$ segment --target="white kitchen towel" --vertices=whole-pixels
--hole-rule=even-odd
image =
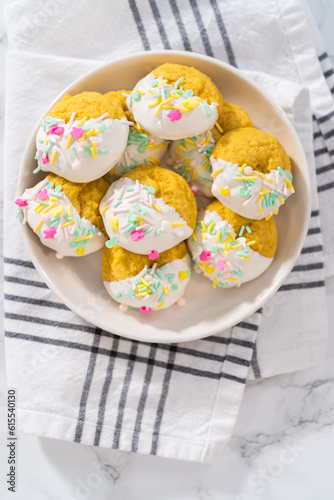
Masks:
[[[262,2],[202,0],[130,0],[105,2],[53,0],[20,0],[9,5],[6,10],[9,45],[7,68],[5,194],[6,352],[8,384],[18,389],[20,430],[55,438],[175,458],[211,462],[218,457],[233,431],[247,377],[267,376],[308,367],[320,362],[324,354],[327,329],[326,318],[323,254],[333,255],[333,232],[331,228],[329,211],[334,175],[331,157],[334,147],[333,101],[321,69],[325,56],[316,52],[302,8],[297,0],[268,0],[264,7]],[[110,60],[139,50],[152,48],[189,50],[214,56],[252,73],[252,77],[269,90],[283,106],[296,127],[307,153],[313,184],[313,208],[310,228],[301,256],[287,281],[263,309],[235,327],[212,337],[187,344],[153,345],[123,339],[93,327],[67,309],[46,287],[34,269],[24,248],[12,206],[20,159],[31,129],[51,100],[72,80]],[[310,137],[310,117],[313,113],[314,144]],[[315,170],[312,148],[317,153]],[[260,75],[264,71],[273,77]]]

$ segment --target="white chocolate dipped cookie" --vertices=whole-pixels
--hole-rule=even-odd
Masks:
[[[291,166],[289,158],[283,147],[273,135],[254,128],[243,128],[233,130],[223,135],[214,147],[211,159],[213,184],[212,189],[212,194],[227,207],[242,216],[254,219],[269,219],[273,214],[277,214],[280,207],[294,192],[292,181]]]
[[[117,244],[131,252],[148,255],[152,261],[162,252],[176,245],[191,235],[196,223],[197,208],[194,195],[187,183],[182,177],[171,171],[155,166],[142,166],[133,170],[112,184],[100,204],[100,212],[103,217],[106,230],[110,238],[106,245],[110,247]]]
[[[223,106],[223,111],[212,129],[198,136],[190,137],[176,141],[173,141],[169,149],[169,157],[167,164],[188,181],[195,194],[199,193],[209,197],[213,197],[212,190],[213,179],[211,175],[212,173],[212,167],[210,161],[211,154],[214,146],[222,134],[237,128],[247,127],[251,127],[252,123],[247,113],[237,105],[224,101]]]
[[[116,245],[111,248],[104,247],[102,261],[102,275],[105,287],[112,298],[120,304],[120,309],[124,312],[128,309],[139,309],[142,313],[147,314],[154,310],[165,309],[176,303],[182,307],[187,303],[183,297],[185,289],[189,282],[191,273],[191,261],[186,244],[183,242],[178,245],[160,254],[158,258],[153,261],[146,256],[132,253]]]
[[[142,127],[153,135],[167,140],[176,140],[201,134],[213,127],[222,109],[223,100],[221,94],[210,78],[194,68],[177,64],[166,63],[156,69],[139,81],[127,99],[127,104],[135,119]]]
[[[129,133],[126,148],[122,157],[113,167],[110,172],[108,180],[116,180],[120,177],[136,167],[144,165],[158,165],[166,152],[169,144],[169,141],[152,135],[135,122],[132,113],[127,109],[126,100],[131,91],[119,90],[121,91],[112,91],[104,95],[113,99],[118,97],[129,122]]]
[[[83,92],[74,96],[67,94],[49,111],[48,116],[43,119],[37,134],[36,141],[37,152],[35,158],[38,162],[38,167],[34,170],[35,174],[40,170],[53,172],[72,182],[89,182],[97,179],[106,174],[121,157],[125,150],[127,142],[129,128],[128,121],[122,107],[117,99],[113,101],[96,92]]]
[[[242,217],[228,209],[217,200],[215,200],[199,212],[195,232],[187,242],[195,263],[195,270],[203,272],[204,276],[213,281],[213,287],[229,288],[240,285],[257,277],[267,270],[273,259],[277,245],[277,231],[273,217],[269,220],[253,220]]]
[[[23,224],[27,223],[39,237],[42,244],[54,250],[58,259],[65,256],[76,257],[90,254],[104,247],[106,239],[103,222],[98,210],[100,201],[109,185],[105,180],[101,179],[84,184],[75,184],[53,174],[49,174],[45,179],[32,188],[26,189],[21,197],[15,200],[18,210],[18,215],[21,219]]]

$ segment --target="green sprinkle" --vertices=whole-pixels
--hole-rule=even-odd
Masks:
[[[105,154],[109,153],[109,149],[98,149],[98,154]]]
[[[132,94],[133,98],[135,101],[139,101],[141,98],[141,94],[136,91],[135,90]]]
[[[19,209],[17,212],[16,217],[17,218],[20,216],[23,211],[23,209]]]
[[[91,153],[90,146],[86,146],[84,149],[85,153],[89,155],[91,155]]]
[[[77,247],[77,243],[73,241],[69,243],[69,247],[72,248],[76,248]]]
[[[240,238],[243,234],[245,229],[245,226],[243,225],[240,230],[239,232],[239,236]]]
[[[131,187],[130,187],[126,188],[127,193],[128,192],[131,192],[135,190],[135,188]]]
[[[182,77],[180,77],[175,83],[174,88],[175,90],[178,89],[179,84],[185,79]]]
[[[153,194],[154,194],[156,190],[155,189],[153,186],[149,186],[148,189],[148,193]]]
[[[209,179],[199,176],[199,179],[207,183],[212,184],[213,184],[213,181],[210,179]]]
[[[150,233],[153,229],[153,227],[150,227],[144,230],[145,235],[146,234]]]
[[[211,245],[210,250],[212,253],[216,253],[218,250],[217,246],[212,246]]]
[[[204,101],[204,107],[206,112],[208,116],[211,116],[212,113],[210,108],[206,101]]]
[[[187,89],[189,90],[185,90],[187,91],[185,92],[188,97],[192,97],[194,93],[193,92],[191,89]]]
[[[37,199],[36,198],[36,203],[39,203],[45,206],[49,206],[49,202],[44,201]]]
[[[48,189],[52,189],[54,187],[54,183],[52,181],[48,181],[50,182],[47,182],[46,187]]]
[[[166,264],[162,266],[161,265],[160,270],[165,270],[168,266],[168,264]]]
[[[284,172],[282,168],[281,167],[277,167],[278,173],[279,171],[280,176],[284,176]]]
[[[96,226],[94,225],[93,224],[91,230],[92,228],[92,233],[95,234],[96,234]]]
[[[35,174],[39,172],[41,170],[42,166],[43,165],[39,165],[34,171],[33,169],[33,174]]]
[[[156,228],[155,234],[158,236],[160,236],[161,232],[160,228],[158,228],[157,230]]]
[[[122,296],[123,295],[119,292],[115,292],[114,296],[115,296],[116,299],[120,299]]]
[[[178,289],[178,285],[175,283],[174,282],[171,286],[172,291],[173,290],[177,290]]]

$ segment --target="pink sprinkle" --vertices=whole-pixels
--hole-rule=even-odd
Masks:
[[[151,308],[143,306],[139,308],[140,312],[142,312],[144,314],[150,314],[151,312]]]
[[[158,258],[159,257],[159,253],[155,250],[153,250],[149,252],[148,257],[150,260],[154,260]]]
[[[82,128],[80,127],[73,127],[70,133],[70,135],[71,135],[77,139],[80,139],[82,136],[84,132]]]
[[[47,189],[46,188],[42,190],[38,193],[38,199],[42,201],[46,200],[48,197]]]
[[[226,266],[226,262],[225,260],[221,258],[222,259],[217,260],[216,264],[218,269],[221,271],[223,271],[224,270]]]
[[[57,125],[53,125],[47,132],[47,135],[51,134],[60,135],[65,131],[64,127],[58,127]]]
[[[15,200],[15,204],[16,204],[21,207],[23,206],[27,206],[28,205],[28,201],[21,198],[19,198]]]
[[[43,232],[45,235],[44,239],[54,239],[56,233],[56,229],[53,227],[52,227],[48,229],[43,231]]]
[[[130,235],[132,240],[134,241],[138,241],[142,239],[145,235],[142,229],[137,230],[139,231],[132,231]]]
[[[198,190],[196,187],[192,186],[191,185],[191,189],[195,195],[197,195],[199,191]]]
[[[182,117],[182,113],[177,109],[173,109],[168,115],[167,113],[167,117],[169,117],[172,122],[180,120]]]
[[[45,152],[41,151],[40,156],[41,161],[44,166],[45,164],[49,163],[49,157],[47,153],[45,158],[43,158],[43,153]]]
[[[210,260],[211,256],[211,251],[205,251],[203,250],[200,255],[200,257],[199,255],[201,261],[203,262],[209,260]]]

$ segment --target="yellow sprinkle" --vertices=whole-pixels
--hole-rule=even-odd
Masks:
[[[97,151],[96,145],[95,141],[92,141],[92,146],[95,153],[97,155],[98,152]]]
[[[71,225],[74,224],[75,221],[70,221],[65,223],[61,226],[64,227],[62,228],[67,227]]]
[[[230,244],[230,249],[232,250],[240,248],[242,245],[242,243],[238,243],[238,244],[231,246]]]
[[[169,290],[166,284],[165,286],[164,284],[163,289],[163,290],[166,295],[169,294]]]
[[[210,233],[212,229],[213,228],[215,227],[215,223],[213,220],[207,227],[207,232],[208,232]]]
[[[155,102],[151,103],[148,104],[148,107],[152,108],[160,104],[162,101],[162,100],[160,96]]]
[[[208,263],[205,267],[205,269],[206,273],[210,274],[214,272],[215,268],[211,266]]]
[[[216,121],[215,126],[220,133],[223,134],[223,130],[221,126],[220,126],[218,122],[217,123]]]
[[[185,271],[180,271],[178,275],[178,277],[182,280],[184,280],[188,278],[188,273]]]
[[[243,172],[244,168],[248,165],[245,163],[237,169],[241,172]]]
[[[149,283],[143,278],[141,278],[142,283],[146,286],[149,286]]]
[[[277,209],[271,213],[274,215],[277,215],[278,213],[278,209]]]
[[[136,131],[140,133],[144,133],[147,134],[146,130],[145,132],[144,130],[136,121],[133,126],[136,130]]]
[[[234,177],[234,180],[237,181],[243,181],[256,180],[257,178],[257,176],[241,176],[243,177],[239,176],[241,177]]]
[[[234,241],[235,241],[235,237],[232,231],[230,230],[229,229],[229,234],[231,239]]]
[[[272,185],[273,183],[274,182],[272,178],[269,178],[267,179]]]
[[[34,210],[37,212],[40,212],[44,207],[44,205],[42,204],[38,204],[35,208]]]
[[[272,214],[268,214],[265,218],[266,222],[267,221],[272,217]]]
[[[146,93],[137,87],[135,87],[135,91],[142,95],[146,95],[144,94]]]
[[[281,195],[279,198],[280,203],[283,205],[285,202],[285,201]]]
[[[92,235],[85,235],[87,236],[82,236],[74,239],[75,242],[83,241],[87,239],[90,239],[94,236]]]
[[[224,279],[229,281],[236,282],[237,280],[237,279],[230,277],[232,278],[224,278]]]
[[[262,179],[265,180],[266,178],[264,174],[260,172],[258,172],[258,176]],[[271,182],[274,182],[272,180],[271,178]]]
[[[208,231],[207,230],[207,228],[203,220],[201,222],[201,226],[204,232]]]
[[[219,174],[222,170],[222,168],[221,167],[217,168],[214,172],[211,173],[211,177],[214,177]]]
[[[58,205],[52,210],[51,215],[52,217],[56,217],[62,213],[63,209],[64,208],[60,205]]]
[[[261,206],[258,207],[258,211],[261,215],[263,212],[263,210]]]
[[[56,207],[56,205],[58,201],[58,200],[57,198],[57,202],[52,203],[49,207],[47,207],[43,210],[40,212],[40,216],[41,215],[47,212],[53,208],[55,205]]]
[[[203,145],[207,142],[206,141],[204,137],[200,142],[200,143],[198,144]]]
[[[105,215],[104,214],[108,209],[109,208],[107,204],[100,212],[101,215]]]
[[[152,144],[149,144],[145,147],[148,149],[157,149],[165,147],[165,144],[160,144],[156,145]]]
[[[35,234],[36,233],[43,223],[43,222],[44,221],[40,220],[34,229]]]
[[[153,202],[152,205],[155,210],[159,212],[161,211],[161,209],[157,204]]]
[[[250,257],[241,257],[241,259],[245,261],[249,261],[250,259]]]
[[[226,196],[230,194],[230,191],[228,187],[224,186],[220,189],[222,190],[220,191],[223,196]]]
[[[290,187],[291,192],[294,193],[295,191],[289,179],[285,178],[284,177],[284,181],[287,185],[289,189]]]
[[[183,257],[181,260],[184,262],[188,261],[187,260],[187,257]]]
[[[218,279],[217,276],[215,279],[214,277],[213,284],[213,288],[216,288],[217,287],[217,283]]]
[[[182,145],[179,145],[176,149],[177,152],[180,150],[184,151],[186,154],[188,151],[186,147]]]
[[[216,242],[219,243],[220,243],[221,234],[221,230],[220,229],[217,233],[216,238]]]
[[[136,293],[135,296],[136,297],[143,297],[148,295],[148,294],[145,290],[145,292]]]
[[[184,223],[182,222],[172,222],[171,225],[173,227],[180,227],[184,226]]]
[[[206,240],[207,238],[206,234],[203,232],[201,234],[202,238]]]
[[[83,255],[85,250],[83,249],[85,248],[78,248],[77,247],[76,252],[79,256]]]
[[[190,138],[186,138],[185,141],[189,146],[194,147],[195,143],[195,141],[194,141]]]
[[[178,99],[180,96],[172,91],[170,91],[170,96],[174,98],[172,99]]]
[[[85,115],[84,118],[83,116],[77,124],[77,127],[80,127],[87,119],[87,118]]]
[[[206,142],[208,144],[209,144],[212,136],[212,132],[211,131],[207,137]]]
[[[161,102],[158,106],[155,112],[155,116],[157,116],[160,112],[163,106],[163,102]]]
[[[115,217],[111,217],[109,220],[109,224],[112,231],[118,231],[118,219]]]
[[[198,240],[197,236],[195,232],[193,232],[192,237],[195,242],[199,241]]]
[[[149,158],[150,162],[154,164],[155,165],[157,165],[159,162],[157,158],[152,155],[150,155]]]
[[[54,164],[58,153],[57,151],[54,151],[51,158],[50,163],[52,165]]]
[[[95,151],[93,146],[91,147],[90,148],[91,155],[94,160],[96,160],[97,156],[97,155]],[[95,148],[96,150],[96,147]]]
[[[46,137],[44,143],[45,141],[45,145],[48,145],[48,141]]]
[[[206,170],[206,169],[209,164],[209,160],[207,160],[203,165],[203,169]]]
[[[192,167],[186,167],[185,170],[189,172],[191,172],[193,170]],[[189,162],[188,163],[190,162],[188,161],[186,160],[185,163]]]
[[[68,204],[66,212],[67,216],[69,216],[70,218],[71,214],[71,204]]]
[[[158,306],[157,304],[157,309],[161,308],[164,304],[165,303],[164,299]]]
[[[66,143],[66,149],[68,149],[70,147],[72,139],[73,139],[73,136],[71,135],[70,134]]]
[[[198,171],[194,170],[192,175],[192,179],[195,180],[197,176],[197,172]]]
[[[152,95],[156,95],[158,93],[153,90],[154,89],[149,89],[149,93]]]

